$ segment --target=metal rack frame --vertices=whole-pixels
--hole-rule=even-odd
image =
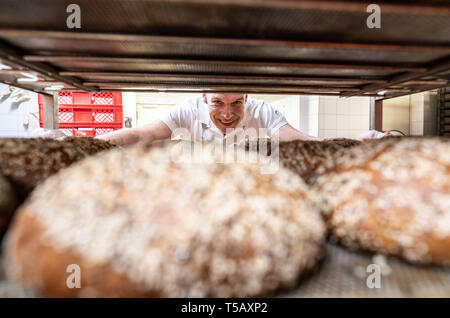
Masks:
[[[66,9],[71,0],[3,0],[0,15],[0,62],[10,68],[0,70],[0,82],[49,95],[53,92],[48,89],[58,84],[62,91],[233,92],[276,94],[350,96],[369,96],[381,100],[447,86],[450,79],[450,2],[446,0],[382,0],[377,2],[381,9],[382,29],[369,29],[366,24],[368,2],[354,0],[316,1],[286,0],[221,0],[217,1],[195,0],[80,0],[76,3],[81,7],[82,29],[68,29],[66,25]],[[23,72],[35,74],[39,79],[34,82],[20,82]]]

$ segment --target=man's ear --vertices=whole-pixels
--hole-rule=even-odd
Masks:
[[[204,103],[207,104],[207,94],[206,93],[202,93]]]
[[[244,97],[244,105],[247,101],[248,94],[245,94]]]

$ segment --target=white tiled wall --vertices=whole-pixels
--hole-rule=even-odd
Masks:
[[[382,129],[386,131],[393,130],[397,130],[402,132],[407,135],[409,135],[411,126],[410,121],[410,95],[389,99],[383,101],[383,108],[382,113],[383,117],[382,122]]]
[[[430,91],[428,92],[414,94],[410,96],[410,134],[422,136],[423,135],[436,135],[437,123],[436,124],[437,101],[437,91]]]
[[[26,92],[30,96],[30,100],[19,104],[15,103],[8,97],[0,99],[0,137],[28,137],[30,131],[38,128],[38,108],[37,93]],[[0,91],[6,88],[6,84],[0,84]]]
[[[183,93],[136,93],[134,97],[129,97],[134,98],[135,104],[136,120],[135,127],[140,127],[149,123],[150,123],[177,105],[182,103],[187,100],[198,96],[201,94]],[[128,109],[126,113],[134,111],[132,108],[129,112]]]
[[[399,130],[408,135],[418,136],[427,135],[436,135],[437,131],[437,106],[438,102],[437,97],[437,91],[434,90],[401,97],[394,98],[383,101],[383,130],[389,130],[394,129]]]
[[[319,96],[309,96],[301,95],[300,98],[300,110],[299,119],[300,123],[298,129],[302,132],[308,135],[317,137],[319,128]]]
[[[364,97],[341,98],[332,96],[318,96],[319,117],[318,136],[324,138],[355,138],[369,130],[370,120],[370,98]]]
[[[129,118],[131,121],[132,128],[135,128],[137,125],[137,121],[136,100],[136,93],[132,92],[124,92],[122,93],[123,115],[123,119]]]
[[[424,93],[424,129],[423,133],[427,136],[432,136],[437,135],[437,118],[438,100],[438,96],[437,89],[433,91],[427,92]]]
[[[419,135],[419,136],[423,135],[424,111],[424,106],[423,108],[424,100],[424,95],[421,93],[417,94],[410,95],[410,135]]]
[[[289,95],[287,96],[279,96],[282,98],[272,100],[268,103],[283,114],[288,122],[293,127],[300,130],[300,112],[299,105],[300,101],[298,95],[293,96]],[[265,96],[262,97],[266,100]]]

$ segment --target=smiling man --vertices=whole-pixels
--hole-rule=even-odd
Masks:
[[[291,126],[280,112],[263,101],[250,98],[245,94],[225,94],[205,93],[200,96],[191,99],[176,107],[160,119],[143,127],[130,129],[124,129],[98,137],[115,143],[119,145],[124,146],[140,142],[148,142],[175,137],[180,130],[190,133],[182,138],[194,141],[224,141],[224,139],[234,138],[240,134],[245,134],[250,128],[257,133],[264,129],[269,137],[276,138],[280,141],[301,140],[320,140],[320,138],[305,135]]]

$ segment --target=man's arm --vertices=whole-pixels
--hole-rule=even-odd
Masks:
[[[97,138],[109,141],[120,146],[126,146],[134,144],[139,142],[150,143],[157,140],[165,139],[169,139],[171,136],[171,130],[164,122],[160,120],[155,121],[142,127],[137,128],[133,128],[123,129],[107,134],[97,137]]]
[[[297,140],[313,140],[320,141],[324,139],[307,135],[300,132],[290,125],[286,124],[279,129],[273,136],[273,138],[278,137],[280,142],[290,141]],[[356,139],[363,141],[382,138],[392,135],[388,132],[384,133],[374,130],[368,132],[361,135]]]
[[[278,138],[279,141],[282,142],[297,140],[315,140],[319,141],[323,139],[307,135],[302,133],[293,127],[289,124],[287,124],[283,126],[271,137],[274,138]]]

